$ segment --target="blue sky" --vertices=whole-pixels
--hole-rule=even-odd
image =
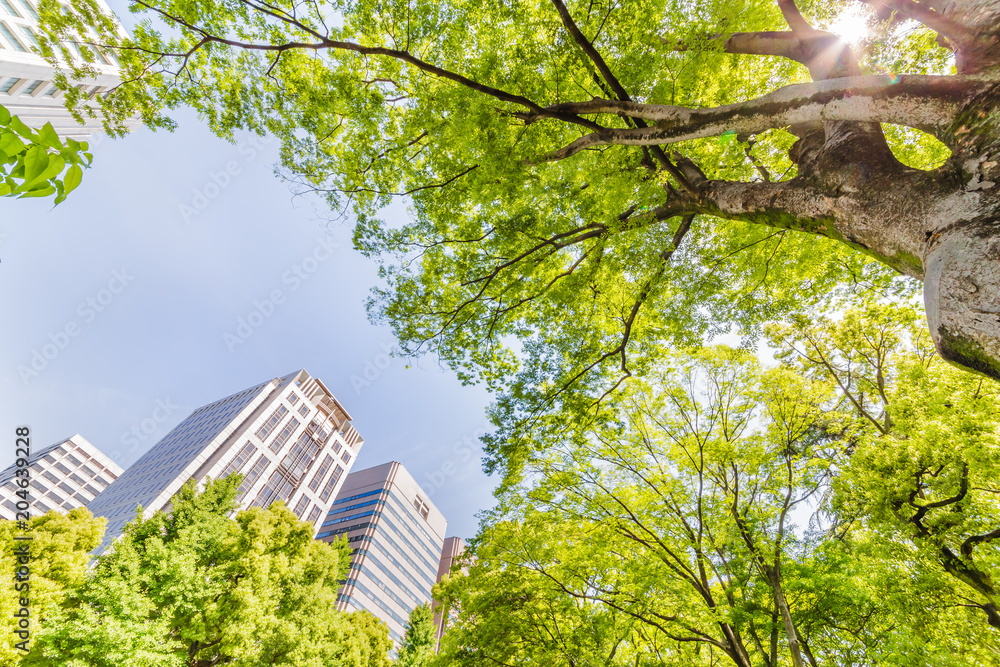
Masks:
[[[124,139],[94,141],[94,165],[68,200],[54,209],[49,201],[0,199],[0,401],[0,468],[13,462],[15,426],[30,425],[36,449],[78,433],[126,467],[197,407],[258,383],[303,368],[326,383],[348,409],[366,442],[355,469],[398,459],[432,493],[431,499],[449,519],[449,533],[470,537],[476,532],[475,512],[491,505],[493,482],[482,473],[478,438],[485,427],[486,392],[462,385],[431,358],[415,361],[390,357],[394,342],[390,332],[369,323],[362,303],[377,280],[375,265],[352,249],[348,224],[328,225],[321,202],[295,196],[273,173],[278,143],[242,135],[235,146],[215,137],[189,112],[176,114],[180,127],[173,133],[139,130]]]

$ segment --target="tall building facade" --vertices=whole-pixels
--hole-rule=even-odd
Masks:
[[[142,506],[145,518],[159,510],[168,510],[171,498],[188,480],[218,479],[236,471],[245,475],[238,496],[242,507],[256,506],[265,507],[280,499],[301,519],[319,525],[339,491],[364,441],[351,424],[351,416],[322,382],[302,370],[281,378],[276,378],[197,409],[155,445],[88,506],[95,515],[107,517],[109,523],[102,551],[120,534],[125,524],[135,518],[137,506]]]
[[[397,461],[350,473],[317,535],[317,539],[329,542],[345,535],[353,549],[351,568],[339,596],[341,610],[359,609],[366,610],[385,621],[398,650],[404,635],[410,612],[419,605],[431,602],[431,590],[437,578],[447,522],[406,469]]]
[[[82,139],[102,130],[101,119],[86,119],[86,124],[80,125],[65,108],[63,95],[54,84],[54,69],[47,61],[35,52],[38,41],[38,13],[36,0],[0,0],[0,104],[30,127],[39,128],[49,121],[60,136]],[[92,47],[69,44],[74,59],[82,60],[81,48],[90,50],[96,60],[93,65],[98,72],[96,77],[76,84],[88,98],[104,94],[120,83],[119,68],[114,54]],[[111,12],[103,2],[98,2],[104,11]]]
[[[121,468],[80,435],[76,435],[33,453],[29,460],[28,511],[33,517],[52,510],[65,511],[87,505],[123,473]],[[23,489],[18,483],[17,468],[13,465],[0,472],[0,519],[15,520],[18,505],[25,500],[15,494]]]
[[[465,542],[460,537],[452,536],[445,539],[443,547],[436,581],[440,582],[445,576],[451,573],[452,568],[456,561],[466,550]],[[440,641],[445,629],[452,617],[452,611],[448,607],[435,602],[434,607],[435,614],[434,619],[436,628],[435,639],[436,646],[440,648]],[[463,568],[463,572],[467,570]]]

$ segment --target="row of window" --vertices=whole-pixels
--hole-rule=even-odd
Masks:
[[[407,577],[417,590],[429,599],[431,596],[431,589],[433,582],[429,586],[423,585],[414,577],[413,573],[395,558],[395,556],[382,545],[380,540],[371,540],[371,546],[374,546],[396,569],[396,571]],[[405,558],[418,572],[419,570],[410,558]],[[364,555],[368,553],[365,549],[358,549],[359,554]],[[381,563],[376,564],[382,567]]]
[[[0,0],[0,6],[10,16],[17,19],[33,18],[36,22],[40,19],[36,10],[28,0]],[[24,8],[19,10],[14,6],[16,5]]]
[[[402,608],[407,608],[411,606],[406,602],[390,588],[385,583],[382,576],[373,572],[361,563],[352,563],[351,569],[359,571],[363,573],[392,599]],[[395,582],[402,588],[406,594],[411,596],[415,604],[420,604],[414,596],[400,584],[398,578],[381,565],[385,575]],[[373,559],[369,559],[373,563],[378,563]]]
[[[362,592],[380,608],[384,611],[400,626],[405,628],[409,621],[405,620],[385,603],[380,596],[374,594],[356,579],[349,578],[345,581],[346,585],[351,585],[357,590]],[[393,634],[391,627],[390,634]]]
[[[429,559],[419,550],[413,544],[391,520],[377,520],[376,525],[381,534],[376,540],[385,540],[402,556],[407,560],[420,575],[432,585],[434,580],[430,574],[436,575],[438,565],[434,561],[434,550],[430,548],[410,529],[411,536],[433,557]],[[378,511],[373,511],[339,518],[329,519],[336,512],[331,512],[322,527],[329,527],[349,520],[362,518],[372,515],[379,519],[387,519],[386,515]],[[368,526],[370,524],[356,524],[348,528],[334,529],[320,533],[317,538],[335,536],[354,529]],[[414,556],[422,562],[425,567],[420,567],[392,538],[385,529],[387,527],[407,546]],[[385,497],[374,501],[376,505],[389,511],[395,518],[400,519],[399,515],[388,503],[388,493]],[[337,515],[348,510],[348,508],[340,508],[336,510]],[[359,496],[371,496],[374,491]],[[436,556],[439,562],[440,556],[440,550]],[[362,503],[366,505],[371,503]]]

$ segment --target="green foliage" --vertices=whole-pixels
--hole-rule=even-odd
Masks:
[[[969,584],[970,571],[995,581],[997,525],[996,472],[996,388],[944,364],[931,354],[912,309],[904,305],[848,310],[837,320],[813,320],[770,331],[783,344],[780,367],[763,368],[748,354],[721,347],[675,355],[624,390],[594,423],[572,425],[573,438],[546,437],[526,465],[526,481],[503,492],[472,545],[469,575],[447,578],[435,594],[459,613],[434,664],[701,665],[971,666],[997,663],[1000,639],[988,624],[990,598]],[[961,549],[976,534],[970,558]],[[944,557],[943,547],[951,549],[956,563]]]
[[[12,116],[6,108],[0,105],[0,196],[20,197],[48,197],[55,194],[55,203],[60,204],[82,181],[82,169],[90,166],[92,159],[87,144],[70,138],[60,139],[50,123],[37,130],[27,127],[17,116]]]
[[[425,667],[434,654],[436,641],[436,628],[434,622],[434,614],[429,604],[424,604],[414,608],[410,615],[402,645],[395,664],[400,667]]]
[[[1000,418],[996,412],[1000,388],[995,381],[970,375],[939,360],[919,323],[919,314],[907,306],[884,305],[848,310],[838,322],[824,318],[771,329],[783,348],[783,356],[808,375],[836,383],[841,400],[855,414],[854,428],[842,435],[850,451],[835,482],[835,505],[840,521],[871,540],[881,540],[913,567],[919,578],[935,578],[943,571],[953,578],[965,605],[986,612],[982,619],[1000,630],[1000,617],[996,609],[1000,576],[1000,487]]]
[[[14,645],[24,640],[14,634],[18,623],[13,614],[20,606],[20,599],[27,598],[30,616],[32,640],[40,633],[57,626],[59,609],[84,580],[90,551],[97,547],[102,538],[106,521],[92,516],[85,508],[77,508],[65,514],[54,511],[32,518],[26,531],[19,529],[14,521],[0,521],[0,569],[3,573],[3,584],[0,588],[0,632],[0,664],[15,666],[23,655]],[[27,564],[30,570],[27,590],[15,590],[15,572],[22,565],[15,556],[15,550],[27,543],[31,559]],[[18,536],[30,536],[30,541],[16,540]],[[29,641],[29,649],[34,641]]]
[[[54,623],[38,636],[35,649],[23,664],[77,667],[126,667],[230,665],[303,665],[311,667],[386,667],[389,641],[385,626],[366,614],[337,612],[336,594],[350,561],[346,541],[331,545],[313,540],[311,525],[300,521],[279,502],[266,509],[251,508],[230,519],[240,478],[232,477],[209,483],[200,494],[191,482],[174,497],[171,513],[158,512],[145,521],[139,518],[129,524],[110,552],[99,558],[90,577],[73,594]]]
[[[162,0],[130,4],[140,21],[130,37],[123,36],[94,0],[73,0],[69,12],[51,0],[43,8],[47,52],[55,63],[59,44],[93,30],[101,43],[115,47],[127,81],[99,104],[113,134],[125,131],[124,119],[139,114],[152,127],[173,127],[168,112],[183,105],[195,108],[218,135],[230,139],[238,129],[273,134],[280,140],[283,171],[291,183],[326,197],[334,216],[354,216],[356,247],[381,261],[384,284],[369,303],[372,316],[391,325],[406,350],[436,353],[467,382],[484,382],[499,396],[494,416],[502,431],[487,443],[489,468],[516,473],[535,438],[529,432],[553,412],[587,419],[594,399],[657,362],[664,346],[696,345],[706,336],[736,331],[751,338],[776,317],[802,312],[864,289],[913,291],[917,284],[834,239],[784,229],[796,222],[778,211],[751,222],[699,216],[686,234],[680,216],[659,215],[659,207],[679,186],[649,149],[613,145],[583,152],[566,161],[537,164],[538,157],[577,138],[587,126],[552,117],[525,123],[518,115],[533,107],[613,96],[593,61],[571,37],[552,2],[503,3],[468,0],[401,2],[342,0],[324,4],[282,0],[263,6],[241,0],[202,3]],[[722,54],[718,37],[741,31],[771,31],[787,29],[774,0],[682,2],[678,0],[595,2],[567,1],[568,12],[634,101],[707,107],[753,98],[786,84],[809,81],[806,69],[791,59]],[[749,137],[732,134],[690,141],[677,148],[711,179],[787,181],[798,173],[787,152],[796,138],[781,129]],[[861,60],[870,72],[941,72],[948,55],[921,31],[883,32]],[[404,194],[411,220],[398,226],[379,220],[384,207]],[[806,3],[803,12],[823,25],[848,3]],[[907,162],[930,166],[937,158],[933,146],[906,143]],[[588,118],[609,128],[626,128],[630,122],[611,113]]]

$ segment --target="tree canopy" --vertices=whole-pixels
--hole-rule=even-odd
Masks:
[[[870,293],[923,290],[931,335],[944,358],[1000,378],[1000,269],[995,248],[1000,174],[997,124],[1000,6],[995,0],[830,2],[779,0],[673,0],[490,2],[479,0],[223,0],[209,4],[172,0],[137,0],[129,4],[140,20],[131,37],[124,36],[93,0],[73,0],[69,12],[50,0],[44,13],[50,58],[70,39],[117,49],[125,81],[100,103],[111,132],[125,132],[124,119],[136,114],[152,127],[170,127],[169,109],[191,105],[222,138],[242,129],[278,136],[284,173],[296,187],[326,196],[334,214],[355,218],[357,247],[381,260],[385,287],[371,300],[372,315],[391,324],[406,350],[435,352],[467,381],[485,381],[501,395],[497,415],[504,429],[490,450],[494,466],[510,463],[499,442],[514,443],[539,414],[584,406],[655,363],[664,346],[691,344],[707,335],[734,330],[753,338],[767,321]],[[864,41],[850,46],[828,30],[841,12],[861,8],[870,31]],[[410,221],[383,223],[380,211],[397,196],[409,202]]]
[[[337,591],[350,563],[346,542],[328,544],[314,540],[311,525],[298,520],[282,503],[241,511],[231,520],[239,477],[233,477],[208,483],[200,493],[191,481],[173,498],[171,510],[131,522],[109,552],[99,557],[87,578],[74,588],[34,642],[22,665],[54,665],[76,667],[206,667],[210,665],[288,665],[315,667],[388,667],[389,638],[385,625],[367,613],[337,612]]]
[[[676,356],[624,390],[602,419],[576,429],[574,439],[556,430],[527,464],[525,480],[504,492],[473,544],[469,575],[448,578],[436,592],[458,612],[436,664],[669,665],[805,666],[972,665],[995,664],[1000,642],[994,623],[998,511],[996,497],[997,425],[990,409],[997,397],[990,383],[942,364],[906,308],[884,307],[849,311],[833,322],[804,322],[769,333],[784,344],[781,365],[767,369],[747,353],[719,347]]]
[[[73,592],[84,582],[91,551],[99,545],[104,531],[105,520],[93,517],[85,508],[77,508],[64,514],[54,511],[30,519],[26,529],[21,529],[15,521],[0,521],[0,569],[3,573],[3,584],[0,588],[0,613],[2,620],[0,643],[0,665],[17,665],[25,647],[30,649],[33,637],[57,624],[58,612]],[[30,637],[19,636],[18,618],[13,615],[21,609],[21,599],[28,601]],[[18,580],[16,573],[25,563],[20,562],[18,551],[26,547],[29,554],[29,573],[26,579]],[[18,537],[30,537],[30,540],[17,540]]]
[[[416,607],[411,611],[404,638],[395,663],[399,667],[425,667],[435,652],[436,644],[434,614],[429,604],[424,604]]]

